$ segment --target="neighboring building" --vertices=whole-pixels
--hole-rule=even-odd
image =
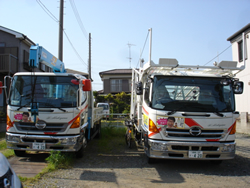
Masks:
[[[132,69],[112,69],[114,70],[102,71],[104,72],[99,72],[99,74],[103,82],[103,94],[109,94],[107,93],[115,94],[119,93],[123,91],[126,93],[131,93],[131,85],[132,73]]]
[[[4,84],[4,78],[6,75],[13,76],[16,72],[25,71],[30,71],[30,69],[28,65],[29,55],[29,49],[31,45],[35,45],[35,43],[29,39],[26,35],[23,34],[4,27],[0,26],[0,82],[1,80]],[[4,91],[0,96],[0,120],[4,121],[6,117],[5,113],[6,111],[6,97],[4,93]]]
[[[250,39],[249,41],[250,35],[250,23],[244,27],[228,38],[227,40],[231,42],[232,46],[232,51],[233,61],[237,61],[239,67],[243,66],[245,62],[245,69],[235,76],[244,82],[244,90],[243,94],[239,95],[236,95],[236,110],[240,112],[241,116],[245,116],[244,119],[247,118],[248,114],[250,115],[250,59],[249,61],[250,53]],[[244,34],[245,44],[243,49],[243,32]],[[243,54],[244,48],[245,50],[245,61],[243,57],[244,56],[244,52]]]

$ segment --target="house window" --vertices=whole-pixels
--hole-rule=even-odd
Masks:
[[[243,61],[243,42],[241,41],[239,42],[238,43],[238,50],[239,62],[242,61]]]
[[[242,62],[243,60],[243,49],[244,51],[243,45],[243,41],[242,40],[238,42],[238,52],[239,62]],[[245,41],[245,59],[247,59],[247,54],[246,51],[247,53],[247,48],[246,43]]]
[[[120,79],[112,79],[111,82],[111,92],[118,92],[122,91],[122,80]]]
[[[5,47],[6,46],[4,42],[0,42],[0,47]]]

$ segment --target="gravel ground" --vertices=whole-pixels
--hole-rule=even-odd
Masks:
[[[169,187],[222,187],[249,187],[250,183],[250,135],[238,134],[237,132],[237,150],[235,159],[224,161],[220,165],[216,165],[208,161],[193,161],[171,160],[159,160],[154,164],[148,164],[142,148],[135,146],[131,149],[126,148],[125,144],[118,148],[114,148],[111,153],[102,153],[98,152],[97,144],[98,140],[96,139],[90,142],[85,151],[85,156],[81,159],[76,159],[74,166],[70,169],[62,169],[46,174],[37,182],[31,185],[23,185],[26,187],[72,187],[79,188],[77,187],[89,188],[96,187],[109,188],[128,187],[139,188],[143,187],[148,188],[157,187],[159,188],[168,186]]]

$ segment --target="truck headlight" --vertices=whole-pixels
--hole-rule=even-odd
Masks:
[[[234,152],[235,150],[235,144],[225,144],[222,149],[222,152]]]
[[[164,150],[167,150],[167,144],[163,143],[155,142],[151,142],[151,149],[154,150],[162,150],[160,151]]]
[[[71,145],[75,145],[77,141],[77,137],[72,137],[74,138],[69,138],[61,139],[61,144]]]
[[[7,135],[6,138],[8,142],[12,142],[19,143],[20,141],[20,137],[18,136]]]

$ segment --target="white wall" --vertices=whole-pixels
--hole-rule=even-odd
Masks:
[[[244,83],[244,90],[243,94],[239,95],[235,95],[236,97],[236,110],[240,112],[248,112],[249,115],[250,113],[250,42],[249,37],[250,39],[250,33],[247,33],[246,36],[245,40],[246,44],[246,51],[247,55],[246,56],[247,58],[245,62],[245,69],[243,71],[236,75],[236,78],[239,78],[241,82],[242,80]],[[232,49],[233,57],[233,61],[238,61],[238,42],[243,39],[241,35],[237,40],[232,43]],[[244,65],[244,62],[239,62],[238,65],[239,67],[243,65]]]

